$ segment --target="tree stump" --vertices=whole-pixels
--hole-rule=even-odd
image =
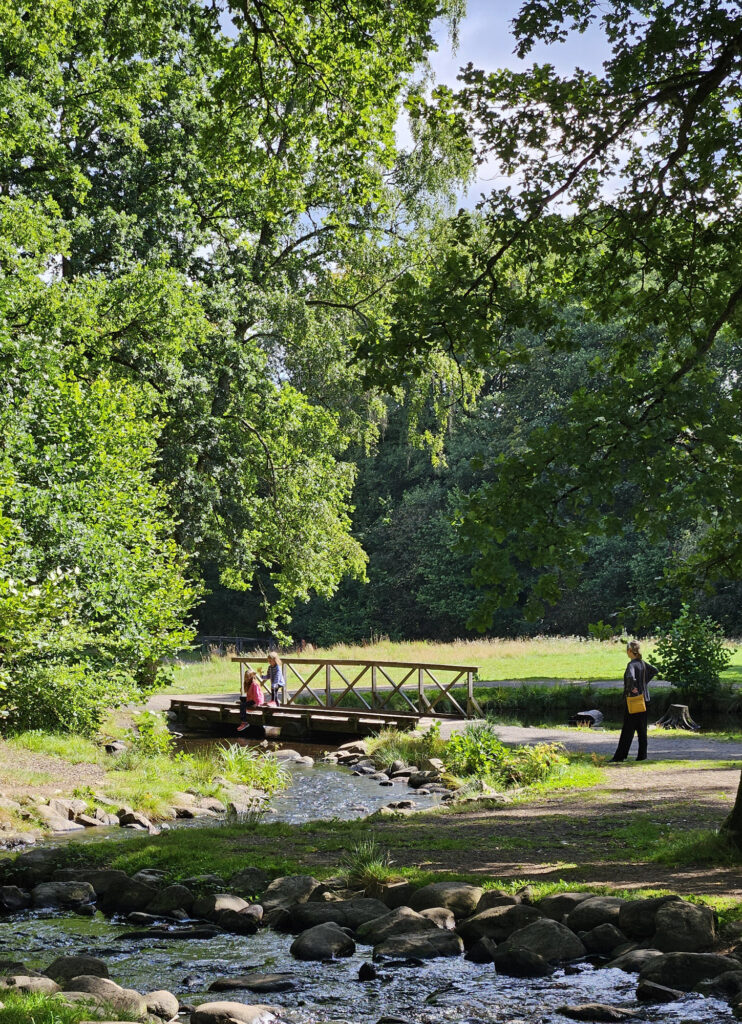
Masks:
[[[700,726],[691,718],[688,705],[671,704],[663,716],[658,719],[656,723],[657,727],[668,729],[683,729],[694,732],[700,730]]]

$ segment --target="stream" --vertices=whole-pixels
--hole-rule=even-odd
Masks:
[[[106,960],[113,981],[141,992],[167,988],[185,1004],[229,1000],[280,1006],[280,1018],[290,1024],[373,1024],[389,1018],[389,1024],[565,1024],[567,1018],[555,1011],[565,1003],[603,1002],[636,1010],[635,1022],[722,1024],[736,1020],[726,1003],[694,995],[664,1006],[636,1006],[636,976],[614,969],[599,969],[586,962],[560,969],[547,979],[517,979],[497,975],[492,964],[478,965],[460,958],[441,958],[412,966],[378,964],[379,979],[359,983],[358,966],[371,959],[372,947],[360,946],[354,956],[326,963],[298,962],[288,953],[293,937],[262,928],[253,936],[222,934],[206,940],[125,939],[130,927],[96,913],[92,918],[49,911],[33,911],[0,920],[0,960],[18,960],[39,971],[60,955],[89,954]],[[314,767],[289,763],[293,781],[286,790],[273,797],[267,820],[293,822],[364,816],[393,799],[413,799],[420,808],[438,803],[438,795],[419,797],[403,783],[388,787],[335,766],[317,763]],[[293,991],[261,995],[245,990],[209,994],[209,985],[219,978],[252,973],[290,973],[296,985]],[[126,839],[126,830],[110,829],[105,838]],[[88,831],[86,841],[101,840],[104,829]],[[292,745],[295,750],[317,756],[319,750]],[[197,821],[177,823],[173,828],[198,827]],[[53,842],[81,841],[79,835]],[[200,824],[213,824],[213,819],[201,819]]]

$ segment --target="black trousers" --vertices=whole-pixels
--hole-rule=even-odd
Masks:
[[[613,756],[613,761],[624,761],[627,757],[635,733],[638,739],[638,759],[645,759],[647,755],[647,734],[648,710],[632,714],[627,709],[624,713],[624,719],[617,749]]]

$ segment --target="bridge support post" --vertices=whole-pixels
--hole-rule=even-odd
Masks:
[[[332,700],[332,668],[330,664],[325,665],[325,692],[326,708],[332,708],[333,705]]]

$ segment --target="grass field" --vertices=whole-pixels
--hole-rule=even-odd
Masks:
[[[583,640],[572,636],[522,639],[457,641],[445,644],[432,642],[385,642],[364,646],[337,645],[330,648],[317,650],[306,657],[432,663],[477,666],[479,681],[522,680],[527,683],[542,680],[578,681],[621,680],[626,662],[623,643]],[[233,692],[238,689],[238,668],[228,657],[194,658],[177,663],[171,693],[206,693]],[[724,675],[725,681],[742,685],[742,648],[735,651],[731,665]],[[644,655],[651,661],[653,645],[648,641],[644,648]],[[389,673],[396,679],[400,678],[400,669]],[[334,687],[344,686],[337,677],[333,682]]]

